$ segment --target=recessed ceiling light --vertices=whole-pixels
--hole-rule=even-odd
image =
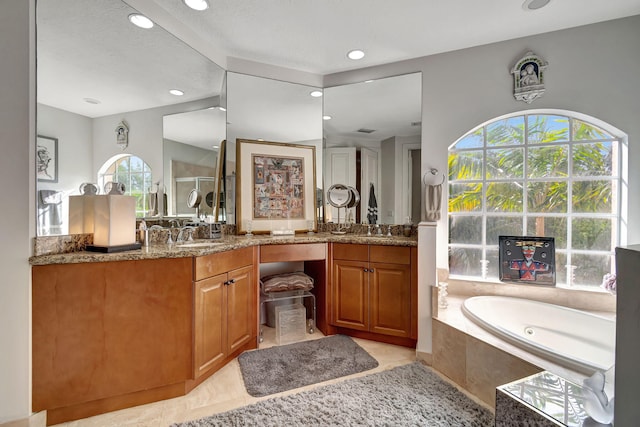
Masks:
[[[205,0],[183,0],[184,3],[189,7],[197,11],[203,11],[207,9],[208,9],[209,5],[207,1]]]
[[[536,10],[540,9],[544,7],[550,3],[550,0],[525,0],[522,6],[524,10]]]
[[[257,141],[264,141],[264,139],[260,138],[258,138]]]
[[[180,96],[184,95],[184,92],[180,90],[176,89],[172,89],[168,91],[170,92],[169,93],[176,96]]]
[[[220,147],[217,145],[213,145],[212,147],[213,149],[217,149]]]
[[[139,27],[144,29],[148,29],[153,28],[154,24],[150,19],[143,15],[139,14],[130,14],[128,17],[131,23]]]
[[[83,99],[86,103],[93,104],[100,104],[101,102],[102,101],[92,98],[85,98]]]
[[[332,118],[332,116],[328,115],[324,115],[323,118],[323,120],[331,120]]]
[[[224,112],[228,110],[224,107],[223,106],[219,106],[218,108],[219,110]]]
[[[316,90],[313,91],[309,94],[313,97],[321,97],[323,95],[322,91]]]
[[[357,60],[362,59],[365,55],[364,51],[360,50],[353,50],[349,52],[348,51],[347,57],[353,60]]]
[[[367,80],[363,82],[367,83],[370,83],[374,81],[375,80]]]

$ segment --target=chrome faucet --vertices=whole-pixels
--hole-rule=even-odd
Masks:
[[[376,235],[381,236],[382,234],[382,229],[380,225],[381,224],[376,224]]]
[[[169,221],[170,228],[180,228],[180,224],[179,220],[175,219],[173,219]]]
[[[193,241],[193,232],[195,228],[191,226],[185,226],[181,228],[176,238],[176,242]],[[184,238],[184,233],[186,232],[187,234],[187,239]]]

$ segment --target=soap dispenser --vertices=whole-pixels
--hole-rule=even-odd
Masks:
[[[412,228],[411,218],[410,217],[406,217],[406,219],[405,223],[403,227],[403,234],[405,237],[409,237],[411,236]]]

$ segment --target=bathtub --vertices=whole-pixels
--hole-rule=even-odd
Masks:
[[[550,361],[586,374],[591,374],[596,370],[606,371],[615,364],[615,321],[581,311],[551,304],[518,298],[498,296],[479,296],[466,299],[461,308],[467,317],[492,333],[514,344]]]

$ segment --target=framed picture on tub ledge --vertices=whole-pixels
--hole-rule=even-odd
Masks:
[[[286,235],[309,230],[309,221],[313,221],[315,229],[316,196],[315,146],[282,143],[241,139],[237,139],[236,148],[237,183],[236,204],[237,215],[236,226],[239,234],[261,234]]]
[[[555,253],[555,247],[554,238],[550,237],[524,236],[499,236],[499,279],[504,282],[538,285],[555,286],[556,282]]]

